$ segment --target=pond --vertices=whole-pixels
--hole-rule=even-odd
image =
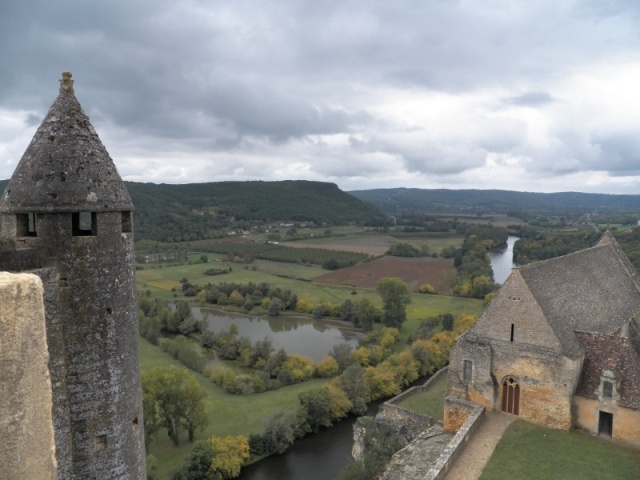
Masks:
[[[235,324],[238,328],[239,334],[250,338],[252,342],[263,340],[265,336],[269,336],[273,341],[273,347],[277,350],[283,348],[289,354],[297,353],[308,357],[317,362],[325,358],[334,345],[342,343],[347,343],[355,349],[358,345],[358,339],[362,334],[349,328],[349,324],[345,322],[289,316],[267,317],[256,317],[219,311],[215,309],[204,307],[192,307],[192,313],[198,319],[206,319],[210,331],[217,332],[228,329],[230,325]]]

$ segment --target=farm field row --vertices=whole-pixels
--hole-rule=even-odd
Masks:
[[[400,242],[408,243],[419,249],[424,245],[428,246],[430,252],[440,253],[443,248],[452,246],[457,248],[461,246],[463,241],[463,237],[433,237],[406,235],[390,236],[392,235],[368,233],[370,234],[359,234],[343,236],[337,236],[287,242],[284,245],[295,248],[321,248],[342,251],[351,251],[365,253],[376,256],[384,255],[392,244]]]
[[[337,270],[314,278],[315,282],[338,285],[348,285],[366,288],[375,288],[378,281],[384,277],[397,277],[405,281],[413,292],[418,292],[420,286],[426,283],[434,287],[436,292],[442,294],[450,294],[452,284],[455,278],[456,272],[451,259],[425,257],[411,258],[386,256],[369,262]]]

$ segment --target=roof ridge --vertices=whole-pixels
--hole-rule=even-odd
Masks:
[[[600,245],[597,242],[595,245],[559,256],[545,259],[534,262],[524,265],[515,268],[515,270],[525,270],[530,269],[549,262],[556,261],[560,259],[581,254],[584,254],[589,251],[610,246],[607,243]]]

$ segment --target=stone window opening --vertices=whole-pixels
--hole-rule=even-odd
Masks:
[[[510,342],[514,342],[515,325],[512,322],[510,332]]]
[[[72,215],[72,236],[93,236],[97,235],[97,216],[95,212],[74,212]]]
[[[138,417],[135,417],[132,422],[132,427],[135,431],[136,430],[139,428],[139,424]]]
[[[19,237],[37,237],[37,215],[34,213],[25,213],[23,214],[16,214],[16,235]]]
[[[613,397],[613,385],[611,382],[607,381],[603,381],[603,398],[608,399],[612,399]]]
[[[619,401],[620,398],[618,390],[619,386],[616,381],[616,375],[612,370],[604,369],[601,375],[600,382],[598,389],[595,393],[599,397],[600,401],[613,402]]]
[[[94,446],[94,452],[99,452],[106,449],[107,447],[107,436],[105,435],[100,435],[95,437]]]
[[[132,231],[132,219],[131,212],[129,211],[124,211],[126,212],[122,212],[122,220],[121,225],[122,229],[122,233],[131,233]]]
[[[472,372],[473,362],[470,360],[464,360],[463,365],[463,380],[466,382],[471,382],[472,380]]]

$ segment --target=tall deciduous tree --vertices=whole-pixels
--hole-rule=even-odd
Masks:
[[[326,388],[317,388],[303,392],[298,395],[302,415],[306,420],[302,428],[308,432],[317,432],[321,426],[329,427],[332,423],[331,418],[331,402],[329,392]]]
[[[368,331],[372,330],[374,322],[376,318],[376,309],[374,305],[367,299],[363,299],[358,303],[356,311],[356,318],[357,322],[364,331]]]
[[[207,394],[197,382],[194,376],[188,373],[187,369],[171,366],[158,368],[142,373],[141,377],[143,390],[143,405],[145,418],[155,419],[152,429],[158,430],[160,424],[167,429],[168,436],[175,445],[179,445],[180,431],[184,428],[188,429],[189,441],[193,441],[196,430],[202,430],[208,425],[208,419],[205,413],[203,400]]]
[[[406,320],[406,308],[411,302],[411,293],[407,284],[402,279],[396,278],[386,277],[379,280],[376,288],[381,297],[383,304],[383,321],[385,325],[399,328]]]
[[[370,390],[365,378],[364,369],[358,365],[352,365],[345,369],[339,379],[340,386],[345,393],[352,404],[352,411],[357,415],[362,415],[366,413],[367,407],[367,402],[370,398]]]

